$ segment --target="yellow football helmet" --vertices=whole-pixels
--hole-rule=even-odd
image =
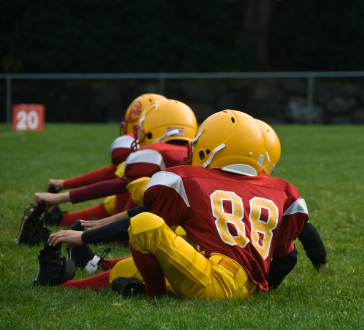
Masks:
[[[195,137],[192,142],[193,147],[192,160],[192,165],[210,168],[222,169],[225,171],[251,176],[257,175],[261,170],[265,160],[265,142],[263,134],[260,128],[253,117],[245,113],[234,110],[225,110],[214,114],[206,119],[201,125]]]
[[[281,147],[279,139],[273,128],[266,123],[260,120],[256,119],[256,121],[264,135],[266,146],[266,150],[270,159],[266,159],[263,165],[263,170],[266,174],[271,175],[273,174],[275,167],[278,162],[280,158],[281,152]]]
[[[161,142],[166,142],[173,140],[191,141],[196,134],[197,126],[196,118],[190,107],[179,101],[169,99],[154,102],[147,106],[140,116],[139,125],[134,126],[135,139],[134,144],[134,150],[137,144],[141,147],[149,144]]]
[[[120,135],[122,135],[121,132],[123,132],[123,135],[129,133],[133,133],[133,125],[137,124],[141,114],[150,103],[160,100],[167,100],[164,96],[157,94],[143,94],[132,101],[128,108],[127,108],[124,121],[121,122],[120,127]]]

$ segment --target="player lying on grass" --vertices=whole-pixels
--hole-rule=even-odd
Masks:
[[[72,189],[87,186],[102,181],[112,179],[123,176],[124,168],[124,163],[131,151],[131,145],[134,140],[133,126],[138,123],[140,115],[150,103],[160,100],[167,100],[164,96],[156,94],[143,94],[132,101],[128,107],[125,115],[125,119],[120,126],[120,136],[123,131],[123,135],[118,137],[112,144],[110,148],[110,152],[112,164],[106,167],[93,171],[84,174],[73,178],[64,180],[54,179],[50,179],[48,183],[48,187],[57,187],[59,192],[64,189]],[[103,218],[123,211],[128,203],[128,194],[107,197],[105,201],[95,206],[74,212],[64,212],[58,207],[53,208],[44,214],[44,223],[48,225],[53,225],[72,226],[77,219]],[[133,204],[130,204],[126,207],[128,208]]]
[[[153,175],[144,194],[144,206],[153,213],[143,213],[87,232],[61,231],[52,235],[39,256],[40,269],[34,285],[58,285],[73,276],[72,267],[60,264],[60,243],[64,242],[71,246],[101,241],[130,240],[130,249],[139,275],[130,275],[135,278],[141,276],[145,284],[145,291],[148,296],[159,296],[167,293],[165,277],[173,292],[182,297],[205,297],[213,299],[247,297],[255,293],[257,289],[264,291],[278,286],[297,263],[297,251],[293,243],[309,220],[305,202],[300,196],[296,188],[284,180],[268,176],[258,176],[264,163],[266,154],[264,137],[256,121],[250,116],[238,111],[226,110],[210,116],[201,126],[193,142],[192,166],[179,166],[161,171]],[[112,277],[112,272],[106,272],[84,280],[64,282],[64,286],[100,288],[114,281],[126,280]],[[168,227],[181,225],[187,233],[187,237],[198,247],[197,251]],[[117,264],[130,263],[130,259],[124,259]]]
[[[110,190],[114,189],[111,193],[121,194],[127,192],[129,186],[129,182],[134,182],[131,189],[135,189],[135,182],[139,187],[143,187],[142,191],[144,191],[146,186],[145,181],[142,177],[148,176],[149,178],[155,173],[160,170],[174,166],[182,165],[184,159],[187,155],[186,143],[191,141],[195,135],[197,128],[197,122],[194,113],[188,106],[181,102],[173,100],[162,100],[149,105],[142,114],[139,127],[139,139],[136,143],[142,147],[138,150],[129,155],[125,163],[125,176],[117,179],[100,182],[87,187],[60,194],[40,193],[35,193],[35,204],[42,202],[55,205],[66,201],[79,202],[87,200],[106,196],[110,194]],[[83,259],[88,256],[88,261],[95,265],[96,258],[89,250],[82,252]],[[80,268],[84,268],[85,261],[80,264]],[[73,251],[73,255],[77,260],[76,252],[78,251]]]

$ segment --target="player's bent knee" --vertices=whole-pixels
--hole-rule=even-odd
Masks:
[[[149,231],[154,230],[163,226],[164,222],[164,221],[161,217],[157,216],[154,214],[146,212],[142,213],[141,213],[134,217],[130,219],[130,227],[133,234],[133,235],[137,235],[141,233]]]
[[[109,281],[111,285],[111,283],[115,278],[120,277],[124,277],[133,278],[137,279],[142,280],[142,278],[132,258],[128,258],[126,259],[120,260],[113,268],[110,273]]]

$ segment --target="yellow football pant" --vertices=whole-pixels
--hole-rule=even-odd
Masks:
[[[214,254],[208,259],[198,252],[182,238],[177,236],[165,223],[163,219],[151,213],[141,213],[131,219],[131,224],[128,230],[130,242],[136,250],[142,253],[152,253],[157,259],[168,281],[172,287],[174,292],[178,295],[191,298],[196,297],[204,297],[212,299],[229,298],[233,299],[240,297],[246,298],[255,293],[257,286],[249,279],[245,270],[237,263],[233,260],[221,254]]]

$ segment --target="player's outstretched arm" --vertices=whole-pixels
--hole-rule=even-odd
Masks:
[[[83,231],[82,237],[82,241],[85,243],[114,242],[117,241],[125,241],[129,240],[128,229],[130,225],[130,218],[126,218],[121,220],[120,220],[98,228],[84,232]]]
[[[316,228],[309,222],[303,229],[298,237],[301,242],[308,257],[317,271],[321,269],[328,269],[328,264],[326,258],[327,255],[324,244]]]
[[[61,185],[63,189],[71,189],[78,188],[90,185],[101,181],[108,180],[116,178],[115,173],[117,167],[113,164],[109,165],[109,166],[88,172],[84,174],[75,177],[63,180],[50,179],[47,185],[51,184],[57,186]]]
[[[293,251],[287,255],[282,257],[276,258],[274,256],[272,261],[270,264],[268,277],[267,275],[266,279],[270,289],[276,289],[282,282],[287,275],[292,271],[295,266],[297,262],[297,258],[298,252],[295,246]]]
[[[144,212],[148,212],[148,210],[142,205],[143,206],[138,206],[132,209],[128,210],[104,219],[90,221],[84,220],[80,220],[82,226],[86,227],[90,230],[98,228],[117,221],[124,219],[128,217],[133,217],[140,213]]]
[[[35,193],[34,196],[34,203],[36,206],[40,203],[44,202],[48,204],[47,206],[48,208],[51,206],[58,205],[65,202],[69,202],[70,200],[69,192],[65,192],[67,193],[56,194],[50,193]]]
[[[60,243],[66,243],[69,248],[85,244],[92,243],[108,242],[123,241],[129,240],[128,229],[130,225],[130,218],[126,218],[98,228],[91,231],[86,231],[62,230],[56,233],[50,235],[49,240],[49,246],[55,246]]]
[[[125,212],[122,212],[106,218],[98,220],[94,220],[90,221],[88,220],[80,220],[82,226],[86,227],[90,230],[92,230],[109,224],[123,219],[126,218],[127,218],[127,211],[123,211]]]

